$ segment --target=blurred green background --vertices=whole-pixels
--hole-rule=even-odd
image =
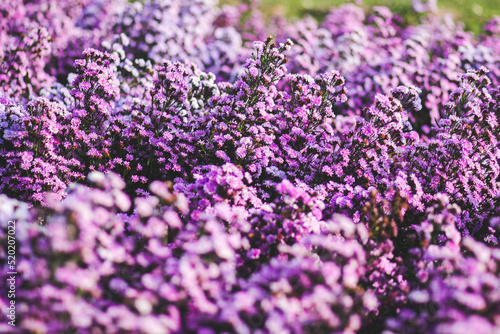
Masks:
[[[443,15],[447,13],[451,14],[455,20],[464,22],[466,29],[478,33],[482,30],[482,26],[494,15],[500,15],[500,0],[438,0],[439,15]],[[331,7],[338,6],[350,2],[343,0],[261,0],[261,10],[268,16],[275,14],[284,15],[291,19],[303,17],[305,14],[309,14],[321,21],[327,14]],[[412,10],[411,0],[363,0],[363,7],[367,10],[372,7],[381,5],[386,6],[403,17],[408,24],[414,24],[419,22],[419,15]],[[239,2],[235,0],[221,0],[222,4],[226,3],[234,4]]]

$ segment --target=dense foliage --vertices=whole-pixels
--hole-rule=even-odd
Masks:
[[[0,243],[7,246],[9,220],[15,220],[17,244],[16,328],[2,321],[0,331],[14,333],[499,333],[500,324],[500,132],[500,18],[493,19],[477,37],[450,19],[426,14],[419,25],[409,27],[386,7],[376,7],[368,14],[352,3],[333,9],[322,24],[308,17],[292,24],[278,17],[266,23],[253,2],[234,7],[218,7],[210,0],[145,0],[13,1],[0,1]],[[1,278],[0,309],[8,308],[6,277]],[[436,3],[415,0],[415,10],[426,11]],[[6,248],[1,248],[2,275],[8,272]]]

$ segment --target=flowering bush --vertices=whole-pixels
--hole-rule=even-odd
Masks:
[[[3,320],[0,331],[11,333],[455,333],[463,332],[494,333],[500,326],[499,270],[500,206],[499,126],[500,94],[499,18],[492,19],[479,37],[463,30],[461,24],[434,15],[435,1],[414,1],[413,8],[423,14],[421,24],[410,26],[386,7],[374,7],[368,14],[353,3],[332,9],[322,24],[308,17],[293,24],[280,17],[265,23],[254,2],[219,8],[211,1],[150,0],[142,1],[93,0],[57,3],[49,0],[1,4],[0,55],[0,242],[8,245],[8,221],[16,220],[16,327]],[[5,276],[1,282],[0,308],[5,315],[9,302]],[[7,249],[0,249],[2,273],[9,272]]]

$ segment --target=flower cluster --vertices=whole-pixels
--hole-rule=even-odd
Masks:
[[[308,17],[292,24],[279,17],[266,22],[253,1],[220,8],[211,0],[156,0],[134,1],[104,0],[63,1],[4,2],[0,6],[0,243],[7,244],[8,220],[16,220],[17,326],[0,323],[0,332],[27,333],[424,333],[493,332],[500,327],[499,269],[500,207],[500,66],[500,19],[493,18],[476,37],[448,18],[435,17],[436,1],[413,1],[413,8],[421,17],[421,24],[409,25],[386,7],[376,7],[367,13],[353,3],[332,9],[322,24]],[[0,249],[0,268],[7,273],[7,250]],[[0,309],[5,310],[8,300],[0,294]],[[0,290],[5,291],[7,279],[0,280]]]
[[[133,332],[149,333],[172,332],[182,333],[224,328],[228,331],[244,333],[263,331],[357,330],[369,313],[377,307],[377,299],[373,291],[361,288],[358,282],[364,273],[365,253],[358,236],[368,236],[364,227],[342,217],[336,217],[313,228],[315,232],[307,233],[293,245],[277,241],[281,245],[273,250],[282,256],[269,258],[251,273],[241,275],[237,269],[248,264],[238,260],[244,252],[253,260],[259,259],[251,231],[252,220],[247,219],[244,207],[225,199],[216,200],[212,210],[192,211],[193,205],[182,193],[173,192],[168,184],[158,181],[152,183],[150,189],[152,196],[135,198],[133,205],[123,190],[125,183],[115,174],[92,172],[88,178],[95,188],[89,189],[81,185],[73,186],[64,202],[49,200],[44,227],[31,223],[37,214],[28,211],[26,205],[2,196],[3,220],[17,219],[18,270],[21,274],[16,301],[23,330],[53,333],[74,330],[81,332]],[[217,173],[233,192],[230,196],[238,199],[244,192],[244,186],[237,184],[237,166],[224,165],[227,174]],[[293,196],[300,191],[285,182],[280,187],[287,195],[275,205],[293,210]],[[6,241],[6,225],[2,224],[1,239]],[[121,213],[132,208],[132,216]],[[213,178],[211,170],[206,177]]]
[[[362,114],[364,107],[370,106],[376,93],[389,94],[392,89],[400,85],[416,85],[422,90],[421,96],[423,109],[422,115],[415,120],[415,130],[421,133],[427,133],[428,129],[444,116],[443,107],[448,100],[450,91],[458,87],[460,83],[460,73],[486,66],[491,70],[491,78],[495,84],[499,83],[500,73],[498,69],[498,31],[496,27],[498,23],[494,18],[485,28],[485,33],[476,40],[471,32],[465,31],[460,23],[455,23],[449,18],[440,19],[431,15],[425,17],[424,21],[418,26],[404,26],[400,18],[385,7],[375,7],[372,14],[366,15],[361,8],[350,3],[330,12],[325,21],[320,25],[313,21],[306,19],[287,31],[285,37],[297,41],[297,46],[293,48],[292,70],[313,74],[334,69],[338,70],[345,76],[350,97],[344,112],[348,114]]]

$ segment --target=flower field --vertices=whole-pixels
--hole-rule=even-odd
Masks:
[[[461,23],[433,13],[436,2],[420,0],[412,3],[421,23],[409,24],[386,6],[366,10],[353,2],[332,8],[321,23],[308,16],[293,23],[284,17],[265,18],[254,1],[222,6],[213,0],[6,0],[0,1],[0,280],[1,333],[151,333],[244,333],[381,333],[500,334],[500,17],[494,16],[477,35],[467,31]]]

